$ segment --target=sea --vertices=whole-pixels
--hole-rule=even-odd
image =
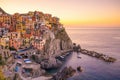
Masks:
[[[81,45],[81,48],[89,50],[94,51],[105,54],[109,56],[111,56],[117,59],[117,61],[113,63],[108,63],[98,59],[82,54],[81,53],[81,58],[77,58],[77,53],[75,53],[71,54],[65,62],[63,66],[61,67],[64,68],[66,66],[71,66],[75,69],[79,66],[81,66],[83,70],[83,72],[78,72],[72,77],[67,80],[120,80],[120,28],[66,28],[66,30],[69,36],[73,42]]]

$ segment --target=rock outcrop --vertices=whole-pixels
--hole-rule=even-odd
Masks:
[[[50,54],[48,55],[53,56],[57,54],[60,54],[60,50],[61,52],[60,47],[60,39],[55,39],[53,40],[49,39],[51,40],[47,40],[45,46],[45,53]]]
[[[41,62],[41,64],[42,68],[47,69],[53,68],[57,68],[61,66],[62,64],[63,63],[55,58],[57,56],[63,55],[62,54],[62,52],[66,50],[69,50],[73,48],[72,42],[68,35],[67,34],[64,28],[60,29],[61,30],[58,29],[54,32],[55,31],[51,32],[55,34],[53,34],[52,35],[50,31],[47,31],[44,36],[46,36],[45,39],[46,37],[46,42],[44,47],[43,56],[42,54],[43,57],[42,58],[46,56],[45,61],[44,58]]]
[[[77,71],[82,72],[83,71],[80,65],[79,67],[78,65],[77,70]]]
[[[54,33],[54,37],[56,38],[52,38],[50,35],[50,33],[47,34],[50,36],[47,40],[46,38],[46,41],[44,51],[45,53],[55,57],[59,55],[61,55],[61,51],[63,50],[67,50],[72,49],[73,45],[72,46],[72,41],[71,40],[67,34],[64,28],[59,30],[58,30],[52,33]]]
[[[39,51],[40,54],[38,55],[34,55],[35,61],[39,63],[40,63],[41,67],[41,68],[46,69],[57,68],[61,66],[62,64],[62,62],[60,60],[56,59],[56,56],[59,56],[63,54],[61,53],[65,50],[69,50],[73,48],[72,42],[68,35],[67,34],[64,28],[59,30],[58,28],[55,32],[53,31],[54,32],[48,31],[47,31],[43,33],[44,37],[44,38],[46,41],[44,48],[44,49],[43,51]]]
[[[35,78],[40,76],[44,74],[45,72],[46,71],[40,68],[42,67],[38,64],[27,64],[26,66],[26,64],[21,67],[23,67],[22,72],[22,76],[27,77],[25,78],[30,77]],[[29,74],[25,72],[28,71],[29,73]]]
[[[56,68],[60,67],[62,64],[62,62],[57,59],[56,59],[52,57],[53,58],[50,58],[47,60],[42,61],[41,63],[41,67],[45,69],[49,69]]]
[[[71,67],[65,67],[62,71],[57,73],[58,74],[55,74],[51,80],[67,80],[67,78],[69,78],[73,76],[76,72],[76,70]]]
[[[115,58],[107,56],[107,55],[93,51],[90,51],[85,49],[81,49],[81,53],[84,54],[97,58],[106,62],[115,62],[117,60]]]
[[[73,47],[72,42],[70,38],[66,32],[64,28],[60,30],[58,30],[55,34],[55,38],[60,40],[60,49],[63,50],[71,49]]]

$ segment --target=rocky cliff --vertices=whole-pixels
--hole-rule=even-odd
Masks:
[[[72,42],[65,30],[64,28],[60,29],[59,29],[54,32],[53,31],[54,38],[50,37],[46,40],[45,49],[44,47],[44,52],[47,54],[53,54],[51,55],[49,56],[54,56],[54,57],[58,55],[61,55],[61,51],[68,50],[72,49],[73,45],[72,46]],[[48,35],[50,36],[49,32]]]
[[[57,56],[63,55],[62,54],[62,52],[69,50],[71,50],[73,47],[72,42],[65,30],[66,29],[62,28],[60,29],[56,29],[56,30],[52,32],[53,31],[48,31],[44,33],[44,38],[45,36],[46,42],[44,48],[44,50],[40,52],[42,52],[43,53],[42,58],[45,57],[45,60],[42,60],[41,64],[42,68],[47,69],[60,67],[61,64],[62,66],[62,62],[55,58]],[[40,56],[39,58],[41,58]]]

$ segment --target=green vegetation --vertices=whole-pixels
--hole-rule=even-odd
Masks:
[[[55,23],[48,23],[52,25],[52,27],[57,27],[57,24]]]
[[[17,51],[14,47],[9,47],[10,50],[14,50]]]
[[[61,31],[61,32],[65,32],[65,31],[64,27]]]
[[[35,62],[36,58],[35,60],[35,55],[32,55],[31,57]]]

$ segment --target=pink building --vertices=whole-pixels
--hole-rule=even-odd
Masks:
[[[45,40],[36,40],[32,42],[33,47],[39,50],[43,50],[45,44]]]

